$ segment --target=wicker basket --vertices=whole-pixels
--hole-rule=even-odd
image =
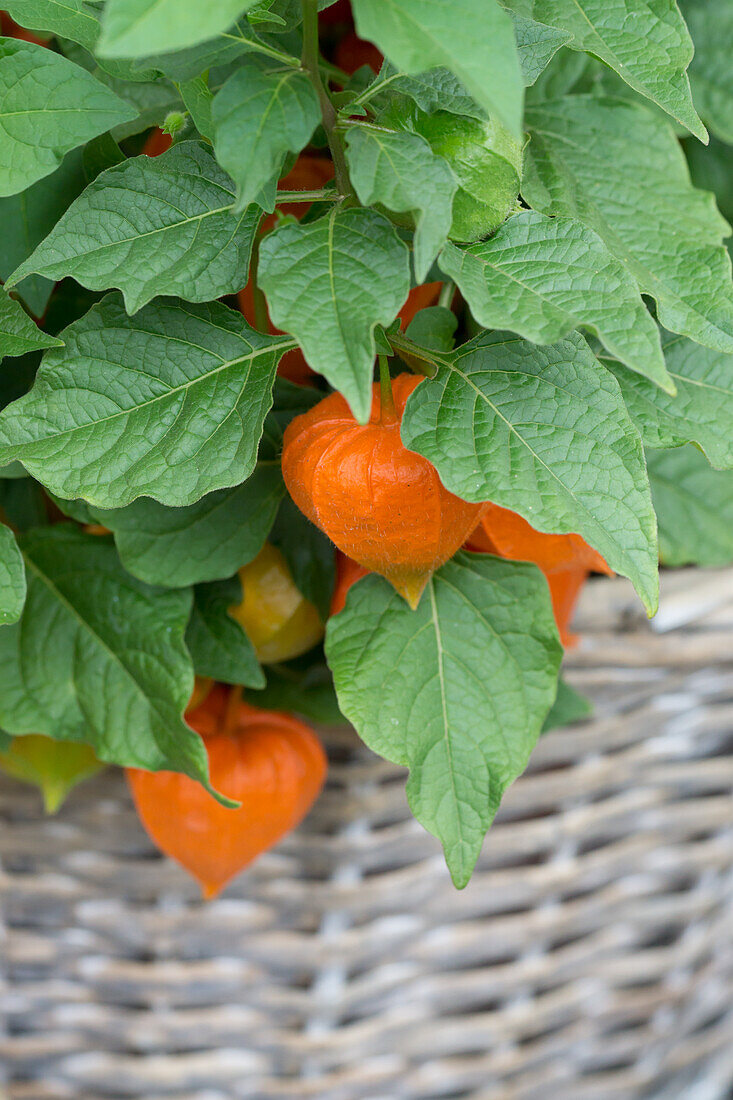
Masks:
[[[9,1100],[140,1098],[144,1100],[427,1100],[466,1098],[485,1100],[724,1100],[733,1085],[733,571],[667,574],[660,616],[650,628],[625,582],[598,580],[586,592],[578,624],[585,642],[570,658],[570,679],[597,702],[593,721],[543,737],[527,775],[510,791],[470,887],[458,894],[450,884],[437,843],[408,816],[401,772],[371,755],[346,731],[330,740],[333,761],[327,790],[304,826],[237,880],[220,900],[204,905],[183,871],[157,855],[138,825],[119,774],[110,773],[79,788],[55,819],[43,819],[35,792],[20,785],[4,784],[2,846],[8,963],[2,997],[4,1073]]]

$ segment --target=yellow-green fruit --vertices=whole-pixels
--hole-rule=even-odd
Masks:
[[[459,241],[476,241],[496,231],[515,207],[521,182],[522,164],[522,148],[499,122],[488,119],[481,121],[439,111],[430,115],[419,112],[413,119],[414,130],[427,140],[433,151],[448,161],[459,184],[453,203],[453,219],[450,232],[451,239]]]
[[[104,765],[98,761],[92,749],[86,744],[54,740],[42,735],[33,734],[13,737],[10,746],[0,754],[0,769],[12,777],[35,785],[42,791],[46,813],[56,812],[70,791],[77,783],[99,771]]]
[[[265,664],[288,660],[307,652],[323,637],[324,625],[314,605],[305,599],[295,584],[284,557],[278,549],[267,542],[257,557],[238,571],[243,591],[242,602],[229,609],[230,613],[242,626],[253,644],[258,659]]]

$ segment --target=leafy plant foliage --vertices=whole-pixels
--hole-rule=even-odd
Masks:
[[[657,604],[658,566],[733,562],[733,288],[730,257],[733,175],[732,15],[725,0],[351,0],[355,32],[367,42],[350,75],[318,21],[325,0],[7,0],[6,11],[25,31],[0,40],[0,726],[18,740],[31,734],[92,747],[98,761],[183,772],[207,784],[206,750],[183,719],[196,674],[247,688],[248,700],[332,723],[348,719],[374,751],[410,769],[407,793],[416,817],[441,840],[455,884],[466,885],[505,789],[522,771],[540,731],[583,716],[587,707],[558,677],[561,651],[545,579],[528,563],[461,551],[432,575],[415,612],[377,575],[344,585],[344,560],[287,495],[279,461],[290,423],[336,389],[368,434],[379,355],[381,413],[389,419],[389,376],[409,369],[422,376],[401,417],[380,426],[434,466],[445,490],[475,505],[490,502],[545,535],[579,535],[616,571],[630,578],[651,615]],[[325,646],[263,670],[243,626],[229,612],[244,595],[237,574],[268,542],[279,550],[317,625],[328,618]],[[421,531],[422,516],[398,516],[407,531]],[[356,449],[353,476],[372,484]],[[339,450],[338,430],[330,427],[325,452]]]

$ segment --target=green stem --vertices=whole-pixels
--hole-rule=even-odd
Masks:
[[[443,285],[439,296],[438,305],[442,307],[450,310],[455,292],[455,283],[451,280],[447,280]]]
[[[387,338],[395,351],[399,354],[406,364],[413,372],[422,374],[430,379],[436,376],[441,361],[438,354],[423,348],[401,334],[389,334]]]
[[[277,191],[277,204],[290,203],[331,202],[337,197],[335,193],[332,189],[311,190]]]
[[[301,0],[303,16],[303,48],[301,66],[309,77],[318,97],[324,129],[328,140],[334,165],[336,184],[341,195],[347,198],[353,198],[342,138],[336,128],[337,116],[335,109],[321,78],[318,33],[318,0]]]
[[[343,109],[345,113],[356,106],[362,106],[377,94],[383,90],[386,86],[399,77],[406,74],[398,72],[382,80],[377,79]]]
[[[380,414],[380,422],[384,425],[391,425],[397,423],[398,419],[395,407],[387,356],[380,353],[378,357],[379,364],[381,405]]]
[[[278,50],[266,44],[257,38],[248,38],[242,35],[236,35],[228,33],[223,33],[220,37],[231,40],[244,43],[247,47],[283,63],[288,66],[294,68],[300,68],[300,61],[296,56]]]

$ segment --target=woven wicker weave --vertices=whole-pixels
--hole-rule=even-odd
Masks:
[[[430,1100],[464,1098],[475,1100],[724,1100],[733,1085],[733,571],[668,574],[661,614],[652,630],[625,582],[600,580],[588,587],[578,624],[585,642],[570,658],[570,679],[597,702],[595,720],[542,738],[528,774],[510,791],[471,885],[460,894],[451,888],[437,844],[408,816],[401,771],[373,757],[346,732],[333,738],[329,787],[302,829],[261,860],[214,903],[202,905],[184,872],[155,853],[139,827],[118,773],[81,786],[55,819],[43,820],[35,793],[20,785],[3,785],[4,917],[8,963],[1,997],[6,1029],[1,1056],[10,1100],[140,1098],[144,1100]]]

